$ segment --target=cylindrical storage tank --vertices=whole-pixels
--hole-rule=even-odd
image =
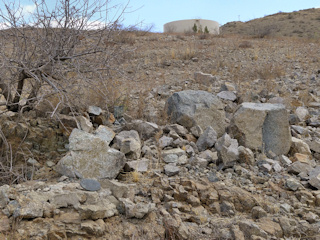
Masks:
[[[198,19],[191,19],[187,20],[182,20],[170,22],[165,24],[164,27],[164,32],[167,33],[180,33],[205,32],[205,30],[206,26],[210,34],[219,34],[219,23],[215,21],[210,20]],[[195,29],[194,25],[195,26],[197,27]]]

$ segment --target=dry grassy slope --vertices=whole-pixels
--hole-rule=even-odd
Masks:
[[[279,12],[279,13],[252,20],[247,22],[241,22],[237,21],[233,22],[229,22],[221,27],[221,34],[237,34],[253,36],[259,37],[272,36],[298,37],[309,38],[320,38],[320,8],[313,8],[309,9],[287,13]]]

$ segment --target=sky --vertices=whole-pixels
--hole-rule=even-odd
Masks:
[[[157,32],[163,32],[163,25],[168,22],[187,19],[205,19],[217,21],[221,25],[233,21],[248,21],[253,19],[280,12],[290,12],[304,9],[320,7],[320,0],[222,0],[136,0],[109,0],[108,7],[117,6],[117,8],[115,8],[109,12],[109,17],[111,20],[115,16],[120,13],[123,7],[127,6],[122,18],[123,19],[122,24],[125,26],[129,26],[136,25],[137,27],[144,28],[153,25],[152,31]],[[35,7],[31,0],[20,0],[20,2],[28,11],[32,11]],[[49,0],[47,2],[53,3],[56,1]],[[0,9],[1,7],[2,0],[0,0]],[[105,0],[99,0],[103,2]]]

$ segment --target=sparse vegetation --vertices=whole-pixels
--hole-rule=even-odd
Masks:
[[[261,38],[266,37],[284,37],[282,36],[305,38],[315,38],[310,32],[314,33],[315,31],[320,32],[320,25],[311,26],[313,21],[319,19],[320,9],[318,8],[316,9],[308,9],[296,12],[288,13],[281,12],[261,18],[256,19],[246,22],[232,22],[228,23],[221,27],[221,32],[224,34],[239,34],[243,36],[252,36]],[[300,32],[292,32],[293,28],[294,29]]]

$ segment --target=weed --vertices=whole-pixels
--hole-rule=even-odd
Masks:
[[[139,182],[141,179],[141,174],[137,171],[136,170],[131,172],[130,171],[131,177],[133,182]]]
[[[181,56],[180,56],[182,60],[190,60],[196,56],[196,53],[194,49],[187,47],[186,49],[181,52]]]
[[[172,59],[176,59],[176,57],[175,50],[173,49],[171,49],[171,57]]]

